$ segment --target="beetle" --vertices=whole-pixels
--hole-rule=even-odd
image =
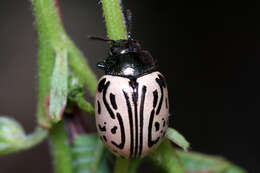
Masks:
[[[140,158],[146,155],[160,144],[166,133],[168,126],[169,105],[168,100],[168,92],[166,82],[164,77],[157,69],[157,65],[156,61],[147,50],[142,50],[138,41],[132,38],[130,31],[131,27],[131,15],[129,10],[127,13],[128,39],[112,40],[95,37],[90,37],[93,39],[107,41],[111,43],[108,57],[103,61],[98,63],[97,67],[102,69],[106,74],[99,79],[96,95],[95,104],[95,115],[97,130],[103,142],[109,149],[114,154],[128,158]]]

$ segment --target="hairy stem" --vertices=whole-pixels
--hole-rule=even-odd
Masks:
[[[84,84],[87,88],[92,96],[94,96],[96,91],[97,85],[97,79],[95,75],[89,66],[86,60],[80,50],[74,45],[72,41],[70,41],[69,46],[69,56],[68,58],[71,69],[75,72],[75,75],[79,78],[80,82]]]
[[[71,156],[70,149],[68,143],[68,138],[65,132],[63,121],[54,125],[49,119],[49,112],[48,114],[49,106],[49,100],[51,85],[51,77],[52,77],[55,60],[55,57],[60,53],[56,50],[62,50],[68,52],[68,58],[69,64],[74,73],[86,86],[89,90],[92,95],[94,95],[97,84],[97,81],[95,76],[88,65],[88,64],[80,52],[66,34],[61,22],[60,17],[59,11],[56,5],[58,0],[32,0],[33,10],[35,17],[36,24],[37,28],[38,40],[38,106],[37,113],[38,123],[43,127],[50,130],[50,141],[52,148],[53,157],[54,161],[54,168],[56,173],[72,173]]]
[[[26,149],[30,148],[43,141],[47,136],[48,132],[44,129],[40,128],[42,127],[37,127],[35,131],[31,134],[28,135],[22,145],[24,146],[24,149]]]
[[[62,121],[58,123],[54,125],[54,126],[50,131],[50,142],[52,150],[52,154],[54,163],[54,167],[55,173],[73,173],[72,164],[71,153],[69,145],[68,137],[64,128],[64,122]]]
[[[60,22],[57,15],[56,9],[52,0],[42,1],[44,0],[32,0],[33,10],[35,17],[36,24],[37,28],[38,40],[38,93],[38,104],[37,113],[38,123],[45,128],[50,128],[51,124],[46,117],[47,113],[45,109],[46,99],[48,98],[50,90],[50,84],[52,72],[54,65],[54,52],[52,46],[52,40],[49,38],[56,37],[55,33],[53,28],[64,31],[59,25]]]
[[[50,87],[50,80],[53,69],[54,63],[54,48],[61,47],[67,50],[69,54],[68,58],[70,67],[75,73],[75,74],[86,86],[90,92],[93,97],[97,86],[97,80],[95,75],[89,66],[86,60],[82,54],[66,34],[59,17],[60,16],[56,7],[54,0],[32,0],[34,14],[37,27],[38,39],[38,103],[38,121],[41,125],[45,126],[50,127],[50,123],[46,119],[46,112],[43,106],[46,100],[46,96],[49,95]]]
[[[52,124],[47,118],[48,112],[48,98],[50,94],[51,78],[53,70],[55,57],[55,53],[58,54],[55,51],[55,48],[61,48],[66,49],[68,41],[66,34],[62,26],[58,12],[54,0],[32,0],[33,10],[37,27],[38,39],[38,123],[42,126],[46,128],[51,128]],[[50,141],[52,148],[53,157],[54,163],[54,168],[56,173],[72,173],[71,158],[69,147],[67,142],[68,140],[64,129],[63,122],[60,122],[53,127],[50,131]]]
[[[149,155],[149,157],[153,160],[155,164],[159,164],[158,165],[163,167],[168,172],[184,173],[184,172],[183,168],[182,168],[178,158],[176,155],[175,151],[172,147],[169,141],[165,139],[160,145],[156,151]]]
[[[102,0],[102,5],[105,19],[108,37],[113,40],[118,40],[127,38],[126,29],[124,22],[124,19],[123,14],[121,9],[120,0]]]
[[[37,27],[38,39],[38,123],[42,126],[46,128],[51,128],[52,124],[47,118],[48,112],[48,99],[50,91],[51,83],[51,78],[53,70],[55,57],[55,53],[58,54],[54,49],[59,48],[66,49],[68,45],[68,40],[65,32],[62,26],[58,12],[54,0],[32,0],[33,10]],[[68,144],[68,139],[65,133],[63,122],[60,122],[53,127],[50,131],[50,141],[52,148],[53,157],[54,163],[54,168],[56,173],[72,173],[71,158],[70,151]]]
[[[79,108],[88,113],[91,115],[94,115],[95,113],[94,109],[91,103],[87,102],[83,97],[79,97],[74,100],[77,104],[79,107]]]

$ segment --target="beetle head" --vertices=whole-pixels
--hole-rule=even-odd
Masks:
[[[156,61],[152,56],[149,51],[145,50],[142,50],[140,43],[136,40],[132,38],[131,34],[132,22],[132,15],[130,10],[127,10],[125,14],[127,15],[125,16],[126,20],[128,37],[127,39],[115,40],[106,39],[98,37],[91,37],[91,39],[99,40],[103,41],[110,42],[111,46],[109,51],[109,55],[104,61],[97,63],[97,67],[102,69],[104,70],[106,74],[110,74],[119,75],[125,76],[127,74],[123,71],[132,72],[133,72],[133,76],[142,75],[140,74],[147,73],[156,69]]]

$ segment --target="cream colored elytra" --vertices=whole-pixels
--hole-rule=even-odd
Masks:
[[[168,92],[165,80],[160,72],[152,72],[152,73],[144,75],[136,79],[131,79],[124,77],[108,75],[103,76],[99,81],[96,97],[95,106],[95,114],[97,130],[104,143],[114,154],[122,156],[126,158],[136,158],[144,156],[150,151],[158,146],[162,140],[168,128],[168,116],[169,112],[168,105]]]

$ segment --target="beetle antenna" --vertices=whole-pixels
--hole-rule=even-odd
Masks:
[[[113,40],[105,38],[94,36],[88,36],[89,39],[94,40],[102,41],[109,42],[113,42]]]
[[[128,38],[131,38],[132,24],[132,13],[130,9],[127,9],[126,12],[126,17],[127,21],[126,19],[127,30]]]

